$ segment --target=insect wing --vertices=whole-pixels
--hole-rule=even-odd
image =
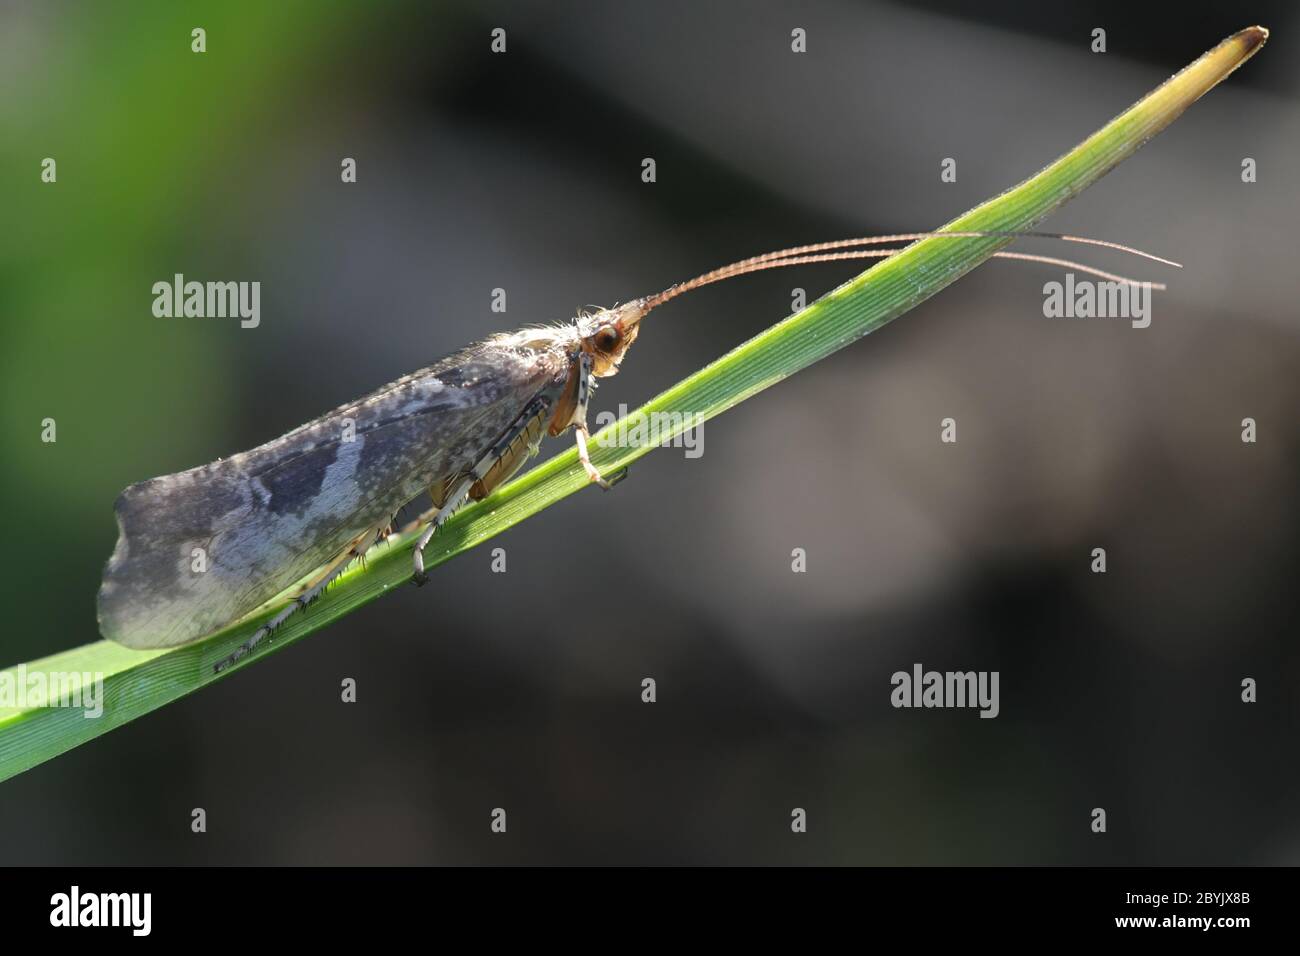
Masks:
[[[343,406],[265,445],[214,463],[129,486],[115,503],[120,535],[99,589],[99,624],[105,637],[131,647],[148,648],[181,645],[217,631],[257,608],[342,552],[360,533],[387,523],[397,509],[446,477],[466,470],[537,394],[560,391],[569,368],[563,357],[546,352],[471,349],[403,378],[354,403]]]

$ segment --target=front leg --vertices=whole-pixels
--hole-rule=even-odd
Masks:
[[[609,490],[613,487],[613,483],[605,479],[595,467],[590,459],[587,441],[591,438],[586,421],[575,423],[575,437],[578,450],[579,459],[590,481],[598,485],[604,490]]]
[[[588,353],[584,352],[579,355],[579,369],[577,379],[577,393],[574,413],[571,420],[575,430],[575,437],[579,459],[590,482],[597,484],[604,490],[609,490],[627,475],[627,469],[623,469],[612,481],[605,479],[591,461],[588,446],[590,434],[587,422],[587,411],[589,399],[594,387],[593,360]]]

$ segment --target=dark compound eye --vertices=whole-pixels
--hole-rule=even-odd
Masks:
[[[605,328],[596,333],[595,338],[595,344],[598,349],[603,352],[611,352],[617,345],[620,338],[619,332],[613,328]]]

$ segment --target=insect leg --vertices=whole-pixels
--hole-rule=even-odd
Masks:
[[[219,673],[250,654],[297,610],[304,608],[318,597],[332,581],[342,574],[353,560],[362,556],[379,537],[379,529],[366,531],[356,539],[351,546],[323,568],[315,579],[305,584],[300,593],[296,596],[270,620],[256,631],[252,637],[242,644],[227,658],[215,665],[214,670]]]
[[[479,459],[468,474],[455,485],[455,490],[443,498],[443,505],[432,518],[432,522],[419,538],[413,553],[413,579],[418,586],[427,582],[423,561],[423,550],[437,530],[467,498],[481,500],[518,468],[528,456],[530,449],[534,450],[551,402],[541,395],[530,402],[510,427]],[[443,482],[442,488],[446,488],[451,482]],[[440,498],[434,494],[435,505]]]
[[[597,484],[604,490],[610,490],[613,486],[613,482],[605,479],[591,462],[587,442],[590,437],[589,431],[585,420],[575,424],[575,438],[578,450],[579,459],[590,481]]]
[[[472,475],[463,480],[448,497],[444,505],[433,515],[429,525],[421,535],[417,542],[413,552],[413,579],[418,586],[423,586],[429,579],[424,569],[423,551],[437,530],[467,499],[470,487],[476,479]]]
[[[591,438],[587,423],[587,409],[590,396],[593,389],[592,357],[584,351],[579,357],[579,370],[576,405],[572,421],[575,428],[575,437],[580,461],[590,481],[597,484],[604,490],[610,490],[614,484],[626,477],[626,468],[611,481],[604,478],[591,462],[587,442]]]

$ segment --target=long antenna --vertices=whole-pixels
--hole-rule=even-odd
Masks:
[[[822,262],[872,258],[887,258],[900,253],[902,249],[878,250],[856,249],[852,247],[939,237],[964,238],[1047,238],[1107,248],[1138,256],[1177,268],[1182,268],[1180,263],[1119,243],[1065,234],[1041,232],[943,231],[903,233],[808,244],[755,256],[718,268],[639,301],[645,313],[686,292],[729,278],[773,268]],[[1132,285],[1148,285],[1153,289],[1164,291],[1167,287],[1161,283],[1146,283],[1060,258],[1023,253],[999,251],[993,257],[1049,264],[1075,270],[1107,280]]]

